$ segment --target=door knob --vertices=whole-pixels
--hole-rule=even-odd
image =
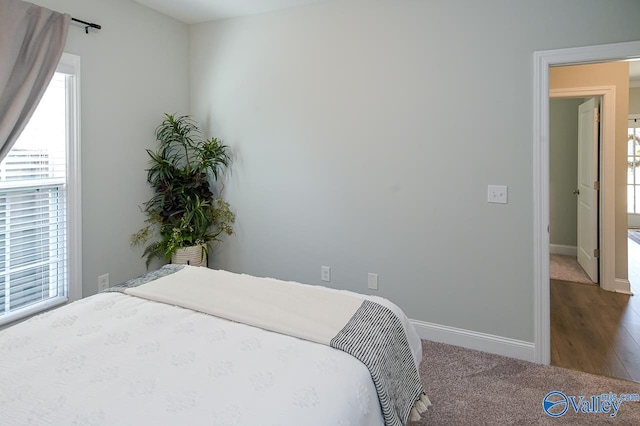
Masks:
[[[580,190],[578,189],[574,190],[573,193],[574,195],[578,195],[580,194]]]

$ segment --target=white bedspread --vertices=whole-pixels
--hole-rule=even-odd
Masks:
[[[396,313],[386,307],[354,293],[332,292],[321,286],[304,286],[296,283],[190,266],[167,265],[160,270],[122,284],[113,289],[141,298],[173,305],[332,347],[344,351],[359,360],[368,368],[375,387],[386,426],[405,426],[408,419],[418,420],[431,403],[424,392],[407,335],[406,328]]]
[[[366,367],[350,355],[326,346],[270,332],[177,307],[116,293],[102,293],[47,313],[0,332],[0,425],[232,425],[271,426],[328,425],[375,426],[383,423],[375,388]]]

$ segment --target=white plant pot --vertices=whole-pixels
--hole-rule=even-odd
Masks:
[[[207,267],[207,258],[206,253],[204,250],[204,245],[198,245],[178,249],[172,256],[171,263],[176,264],[184,264],[194,266],[198,266]]]

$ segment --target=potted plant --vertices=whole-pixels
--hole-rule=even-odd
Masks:
[[[147,181],[155,191],[153,197],[144,204],[143,212],[147,215],[146,226],[131,236],[131,244],[136,245],[148,244],[143,251],[147,268],[154,257],[175,263],[206,264],[206,258],[212,242],[220,241],[219,236],[223,233],[232,234],[235,217],[228,203],[222,199],[222,188],[217,196],[213,193],[211,185],[229,165],[228,147],[224,145],[217,138],[204,139],[196,122],[189,116],[176,116],[165,114],[165,120],[156,128],[156,138],[160,145],[156,151],[147,150],[150,160],[150,167],[147,171]]]

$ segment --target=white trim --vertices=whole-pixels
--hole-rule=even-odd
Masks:
[[[628,279],[622,279],[616,278],[614,281],[612,290],[611,291],[630,295],[634,295],[631,291],[630,282]]]
[[[562,245],[550,244],[550,245],[549,249],[551,254],[554,254],[570,256],[576,257],[577,255],[577,247],[575,246]]]
[[[534,52],[533,115],[533,196],[534,213],[533,234],[534,251],[533,255],[534,267],[534,321],[535,363],[550,364],[550,310],[549,255],[549,123],[549,67],[553,65],[564,65],[618,60],[640,57],[640,42],[628,42],[614,44]]]
[[[553,51],[546,54],[542,52],[534,52],[534,82],[533,86],[534,94],[533,123],[533,190],[534,222],[533,226],[534,296],[534,362],[545,364],[550,364],[550,308],[549,255],[549,105],[548,88],[549,56],[553,55]]]
[[[486,352],[528,361],[534,361],[535,353],[534,343],[473,331],[431,323],[415,320],[409,320],[414,326],[420,338]]]
[[[75,84],[71,85],[68,95],[74,101],[66,103],[73,108],[68,111],[69,119],[67,130],[68,137],[67,170],[68,189],[67,194],[69,252],[68,257],[69,284],[68,295],[69,301],[77,300],[82,298],[82,224],[81,201],[81,156],[80,99],[80,57],[69,53],[63,53],[60,63],[60,71],[70,74]]]
[[[15,322],[36,314],[44,312],[46,310],[62,305],[68,302],[68,298],[60,296],[23,308],[22,308],[14,312],[7,313],[0,316],[0,329]]]

